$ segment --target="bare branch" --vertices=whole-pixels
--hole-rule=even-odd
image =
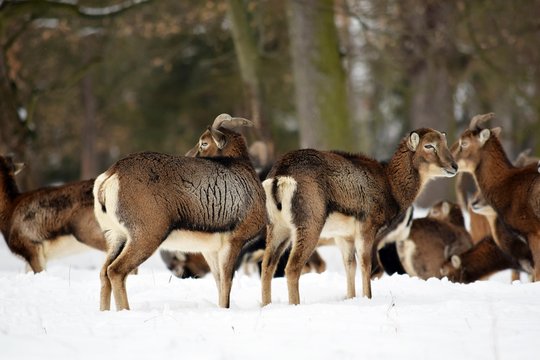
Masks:
[[[44,88],[38,89],[33,89],[27,109],[28,114],[27,116],[26,123],[29,128],[33,128],[35,126],[33,121],[36,107],[41,97],[45,95],[57,92],[67,91],[77,83],[93,68],[102,62],[102,57],[95,57],[78,69],[68,77],[66,79],[60,80]]]
[[[68,11],[85,18],[100,18],[114,16],[118,15],[137,6],[151,2],[153,0],[126,0],[116,4],[103,7],[97,7],[81,6],[77,0],[0,0],[0,8],[5,7],[6,9],[10,9],[21,11],[32,11],[36,8],[50,10],[55,10],[55,9]]]
[[[30,24],[35,20],[35,16],[30,16],[27,20],[23,21],[20,27],[15,32],[15,33],[10,36],[3,46],[5,52],[7,52],[19,37],[19,36],[23,34]],[[1,7],[1,3],[0,1],[0,5]]]

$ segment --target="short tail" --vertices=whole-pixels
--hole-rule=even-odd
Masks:
[[[106,207],[104,186],[103,186],[110,176],[111,175],[106,172],[98,176],[94,182],[93,191],[94,198],[99,204],[103,213],[106,213],[107,211]]]
[[[266,194],[266,202],[267,210],[271,221],[274,217],[273,214],[281,213],[281,211],[285,209],[290,211],[292,207],[292,200],[297,188],[297,183],[295,179],[289,176],[279,176],[268,179],[263,182],[263,187]]]

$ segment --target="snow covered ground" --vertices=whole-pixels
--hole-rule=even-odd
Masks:
[[[234,281],[231,310],[217,308],[217,292],[213,278],[179,280],[171,277],[156,255],[142,266],[138,275],[128,278],[128,293],[132,310],[119,312],[99,312],[99,268],[104,256],[98,252],[92,252],[50,263],[48,271],[35,275],[24,272],[24,264],[10,253],[0,237],[0,359],[107,359],[117,357],[135,359],[297,359],[538,359],[538,339],[540,335],[540,283],[509,283],[509,273],[502,273],[493,280],[466,285],[452,284],[445,280],[424,281],[406,276],[386,276],[373,282],[373,300],[358,298],[345,301],[345,277],[337,250],[331,247],[323,248],[322,255],[328,260],[328,271],[322,274],[308,274],[301,277],[302,306],[287,306],[287,293],[284,278],[273,281],[274,304],[260,308],[260,283],[257,277],[238,273]],[[361,290],[361,281],[357,275],[357,288]]]

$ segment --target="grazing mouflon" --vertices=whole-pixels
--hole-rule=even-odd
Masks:
[[[519,264],[510,256],[498,247],[491,236],[487,236],[476,244],[470,249],[459,255],[454,255],[441,266],[441,276],[446,276],[449,280],[454,282],[469,283],[482,279],[502,270],[509,269],[520,269]]]
[[[465,229],[463,216],[458,205],[442,200],[431,207],[426,217],[415,219],[412,224],[409,235],[406,239],[399,239],[396,243],[398,253],[402,264],[407,274],[424,279],[432,277],[441,278],[441,266],[453,255],[462,253],[471,248],[472,244],[469,233]]]
[[[92,192],[93,180],[80,181],[59,186],[46,187],[21,193],[16,185],[15,176],[24,166],[19,163],[14,163],[10,157],[0,156],[0,229],[10,250],[23,258],[34,272],[40,272],[45,270],[47,261],[56,258],[83,251],[89,246],[102,251],[106,251],[106,241],[93,213],[93,197]]]

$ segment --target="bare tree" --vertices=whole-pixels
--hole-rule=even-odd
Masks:
[[[264,87],[262,86],[261,63],[261,57],[258,50],[254,33],[249,24],[245,7],[243,5],[242,0],[228,0],[228,8],[232,26],[232,33],[241,75],[245,90],[251,113],[249,115],[255,125],[255,129],[259,138],[265,142],[269,151],[268,155],[273,156],[273,143],[269,123],[269,114],[266,108],[266,102],[264,94]]]
[[[10,79],[3,49],[0,48],[0,154],[4,154],[10,152],[14,152],[15,154],[22,155],[25,139],[28,135],[28,131],[18,113],[18,101],[15,90],[15,84],[10,81]]]
[[[452,38],[455,9],[453,4],[445,2],[434,2],[427,0],[414,1],[416,2],[399,3],[401,15],[403,32],[401,36],[402,44],[401,48],[403,58],[408,58],[407,69],[407,76],[410,84],[409,117],[412,128],[429,127],[449,132],[449,141],[453,140],[454,127],[453,96],[455,92],[456,81],[453,80],[450,71],[459,55]],[[437,200],[453,198],[453,187],[450,181],[442,179],[431,182],[416,202],[422,206],[429,206]]]
[[[300,146],[305,147],[313,147],[321,149],[336,148],[352,150],[353,145],[347,100],[347,89],[345,75],[340,54],[338,36],[334,18],[334,0],[288,0],[288,18],[296,95],[296,103],[300,134]]]
[[[127,0],[107,6],[95,7],[82,5],[77,1],[52,1],[29,0],[24,1],[6,0],[0,2],[0,130],[0,153],[13,152],[18,156],[24,158],[30,157],[29,141],[33,134],[31,121],[25,121],[27,116],[31,118],[35,104],[25,104],[18,98],[16,90],[16,81],[12,79],[12,74],[10,70],[10,65],[6,59],[6,54],[10,47],[30,26],[35,20],[44,17],[58,17],[74,15],[81,18],[98,19],[119,15],[141,4],[148,3],[152,0]],[[86,116],[90,115],[92,105],[88,103],[91,90],[91,80],[87,79],[83,86],[84,98],[84,103],[88,105]],[[88,116],[86,121],[82,128],[87,134],[82,138],[86,140],[86,150],[93,152],[84,155],[85,158],[96,157],[88,143],[93,140],[86,136],[90,133]],[[32,180],[28,180],[30,171],[26,170],[22,181],[27,184],[31,184]],[[75,79],[80,77],[87,68],[86,65],[71,78]],[[10,28],[6,23],[14,23]],[[33,96],[33,101],[37,100],[37,96]],[[48,90],[41,90],[37,93],[45,92]],[[27,113],[20,117],[19,113]],[[56,83],[56,91],[58,87]]]

